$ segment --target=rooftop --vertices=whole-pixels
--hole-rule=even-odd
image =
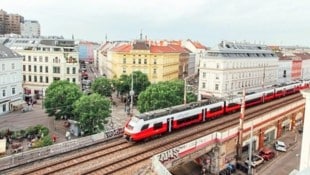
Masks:
[[[0,59],[3,58],[13,58],[20,57],[22,56],[17,53],[8,48],[1,44],[0,45]]]

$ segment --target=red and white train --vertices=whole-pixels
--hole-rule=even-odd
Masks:
[[[222,116],[226,114],[232,113],[240,111],[241,105],[241,97],[230,99],[231,100],[217,102],[212,104],[206,101],[195,102],[183,105],[180,105],[139,114],[131,118],[126,124],[124,130],[124,137],[129,141],[135,141],[133,142],[144,140],[162,135],[162,134],[171,132],[176,129],[182,128],[193,124],[207,121]],[[274,88],[252,94],[246,95],[245,100],[245,106],[250,107],[292,94],[296,93],[303,89],[310,88],[310,81],[304,81],[302,82],[294,83],[287,85],[274,87]]]

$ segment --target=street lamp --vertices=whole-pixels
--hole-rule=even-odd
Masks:
[[[131,81],[131,88],[130,93],[129,93],[131,97],[130,110],[130,115],[133,116],[133,98],[134,94],[133,85],[133,74],[132,72]]]

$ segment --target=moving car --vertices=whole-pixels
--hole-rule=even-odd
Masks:
[[[275,148],[277,151],[286,152],[286,146],[284,142],[277,140],[275,143]]]
[[[251,165],[252,167],[256,167],[264,162],[264,158],[258,155],[254,155],[252,156]],[[249,158],[247,158],[247,160],[245,162],[246,165],[249,165],[250,163]]]
[[[260,153],[259,151],[259,156],[263,157],[265,161],[266,160],[267,161],[275,157],[275,154],[273,150],[269,148],[265,147],[266,148],[261,149]]]

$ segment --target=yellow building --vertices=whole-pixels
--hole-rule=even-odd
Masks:
[[[162,81],[166,81],[180,78],[180,74],[183,74],[187,72],[188,62],[188,56],[184,60],[184,55],[189,55],[185,49],[178,45],[173,45],[169,44],[165,45],[156,45],[146,41],[141,40],[137,40],[132,43],[128,44],[124,44],[120,46],[114,48],[110,51],[108,53],[106,65],[108,78],[119,78],[123,73],[128,75],[135,71],[140,71],[147,74],[148,78],[151,83],[156,83]],[[181,66],[184,70],[179,70]]]

